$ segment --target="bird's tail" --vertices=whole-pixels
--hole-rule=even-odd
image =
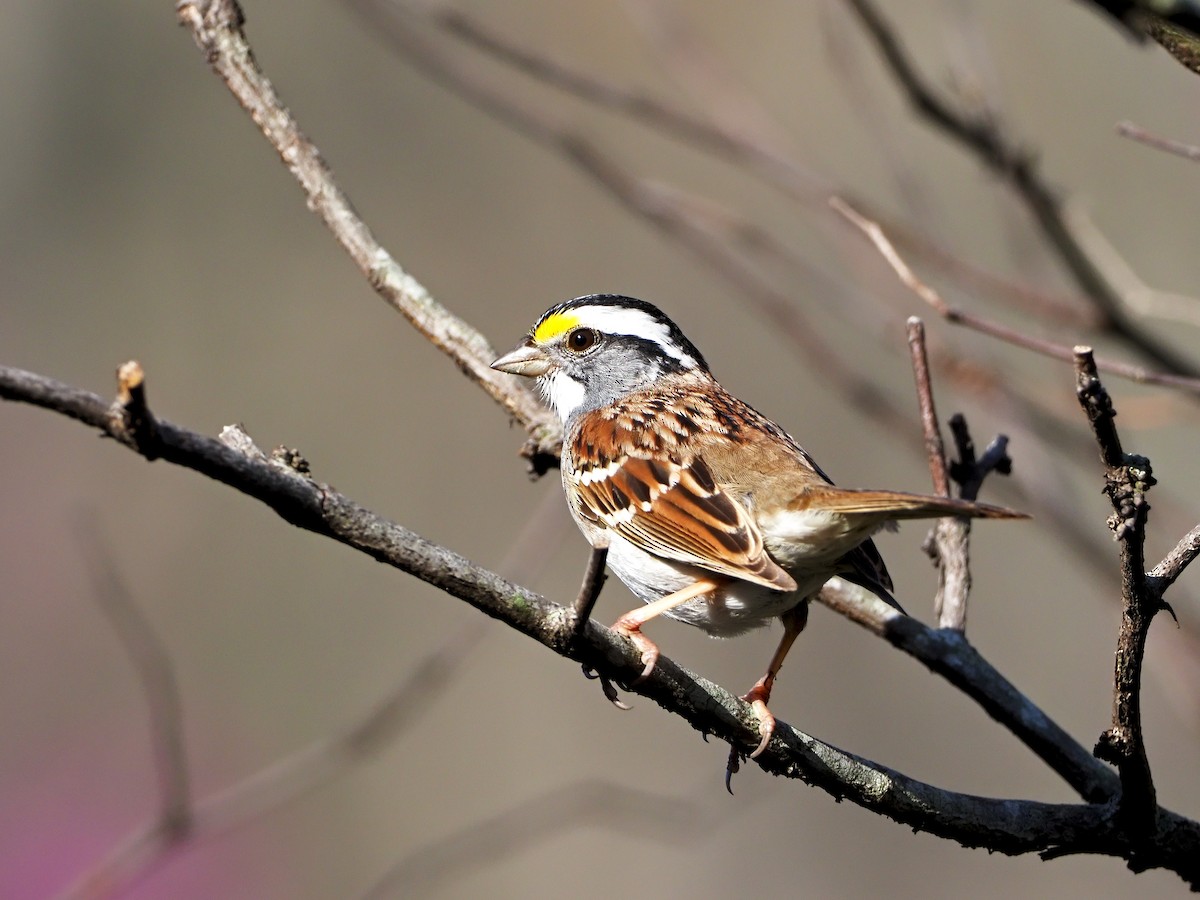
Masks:
[[[881,519],[895,520],[959,516],[972,518],[1017,519],[1030,518],[1027,514],[1000,506],[952,498],[893,491],[844,489],[831,485],[810,487],[788,505],[794,509],[814,508],[851,515],[855,514],[876,515]]]

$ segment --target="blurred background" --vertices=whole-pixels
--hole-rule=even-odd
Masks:
[[[915,120],[847,6],[838,2],[723,4],[455,2],[475,23],[521,46],[775,145],[805,172],[810,196],[802,201],[687,143],[534,82],[421,19],[418,30],[483,82],[584,136],[630,175],[683,190],[700,217],[744,236],[751,268],[805,317],[800,332],[878,390],[907,425],[865,415],[836,375],[766,313],[759,295],[621,204],[560,154],[530,140],[413,67],[359,2],[245,3],[255,55],[379,239],[440,300],[506,350],[552,302],[597,290],[630,293],[662,305],[701,349],[725,386],[789,428],[841,485],[928,489],[902,328],[908,314],[928,319],[940,412],[966,411],[980,446],[999,430],[1012,436],[1013,484],[988,483],[983,497],[1034,510],[1035,522],[976,526],[969,637],[996,666],[1087,747],[1108,723],[1119,592],[1096,451],[1082,429],[1069,368],[936,321],[822,201],[841,189],[930,243],[909,261],[953,302],[1063,342],[1092,341],[1115,358],[1142,359],[1081,320],[1089,307],[1014,194],[974,158]],[[318,222],[288,172],[208,68],[167,2],[7,0],[0,34],[0,361],[111,396],[115,365],[134,357],[146,367],[150,405],[160,417],[211,435],[238,421],[262,447],[298,447],[320,479],[387,516],[562,603],[574,597],[587,553],[563,507],[556,475],[532,484],[516,454],[525,434],[376,296]],[[158,796],[145,699],[130,660],[101,609],[93,555],[116,573],[168,649],[182,697],[194,795],[212,795],[314,741],[349,730],[436,650],[483,619],[464,604],[329,541],[290,528],[262,505],[188,470],[147,462],[55,414],[6,403],[0,422],[0,897],[41,897],[62,890],[153,817]],[[637,697],[620,713],[571,664],[493,622],[396,739],[292,802],[170,856],[127,892],[133,898],[416,896],[850,896],[1179,895],[1184,885],[1171,873],[1130,874],[1113,858],[1015,859],[959,848],[747,766],[724,793],[725,750]],[[1200,139],[1200,81],[1153,45],[1138,45],[1083,3],[929,1],[881,4],[932,86],[1000,122],[1147,285],[1187,295],[1200,281],[1194,226],[1200,169],[1115,135],[1124,118],[1177,138]],[[779,680],[771,708],[783,719],[831,743],[947,789],[1073,803],[1073,791],[955,689],[855,626],[818,607]],[[1200,815],[1195,572],[1169,595],[1183,623],[1155,622],[1143,711],[1160,802],[1183,814]],[[1108,377],[1126,447],[1151,457],[1157,477],[1147,557],[1156,562],[1197,519],[1196,404]],[[670,658],[736,691],[748,689],[771,655],[776,632],[721,643],[665,620],[649,630]],[[915,523],[879,541],[907,610],[929,622],[936,582]],[[1192,306],[1183,300],[1168,318],[1138,317],[1149,333],[1199,360]],[[1029,288],[1033,302],[958,275],[947,257]],[[609,622],[634,602],[614,580],[596,614]],[[1076,316],[1042,317],[1052,297]],[[943,361],[971,360],[987,378]]]

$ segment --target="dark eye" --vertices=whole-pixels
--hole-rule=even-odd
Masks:
[[[598,335],[595,330],[586,328],[579,328],[570,333],[567,339],[567,348],[574,352],[582,352],[592,347],[598,341]]]

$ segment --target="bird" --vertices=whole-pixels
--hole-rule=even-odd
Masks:
[[[872,534],[898,520],[955,516],[1004,519],[1026,517],[1008,508],[945,497],[885,490],[858,490],[838,488],[791,434],[728,391],[716,380],[702,354],[667,315],[650,302],[618,294],[589,294],[557,304],[541,315],[518,347],[490,363],[494,370],[535,379],[540,393],[562,423],[561,477],[567,504],[576,524],[593,549],[607,549],[606,565],[644,605],[620,616],[612,627],[640,651],[644,679],[652,672],[661,651],[641,629],[661,615],[699,628],[714,637],[733,637],[781,619],[784,633],[763,675],[744,697],[758,719],[760,742],[750,756],[757,757],[768,747],[777,723],[768,705],[778,672],[806,622],[809,603],[834,576],[864,587],[903,613]]]

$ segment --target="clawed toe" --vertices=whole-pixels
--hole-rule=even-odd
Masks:
[[[587,665],[582,665],[584,677],[590,680],[599,680],[605,697],[616,707],[621,710],[627,711],[633,708],[621,700],[616,687],[611,679]]]
[[[775,719],[768,711],[767,715],[771,718],[760,720],[759,731],[762,736],[760,742],[754,751],[749,754],[749,758],[754,759],[756,758],[767,749],[773,735],[775,727]]]
[[[754,751],[749,754],[749,758],[754,759],[764,752],[768,746],[774,733],[776,725],[776,719],[767,706],[767,701],[770,695],[770,685],[760,681],[742,699],[750,703],[759,721],[759,732],[762,738]]]
[[[644,649],[641,655],[641,660],[644,665],[643,670],[635,680],[633,684],[639,684],[646,680],[654,670],[660,655],[658,649],[652,645],[649,649]]]

